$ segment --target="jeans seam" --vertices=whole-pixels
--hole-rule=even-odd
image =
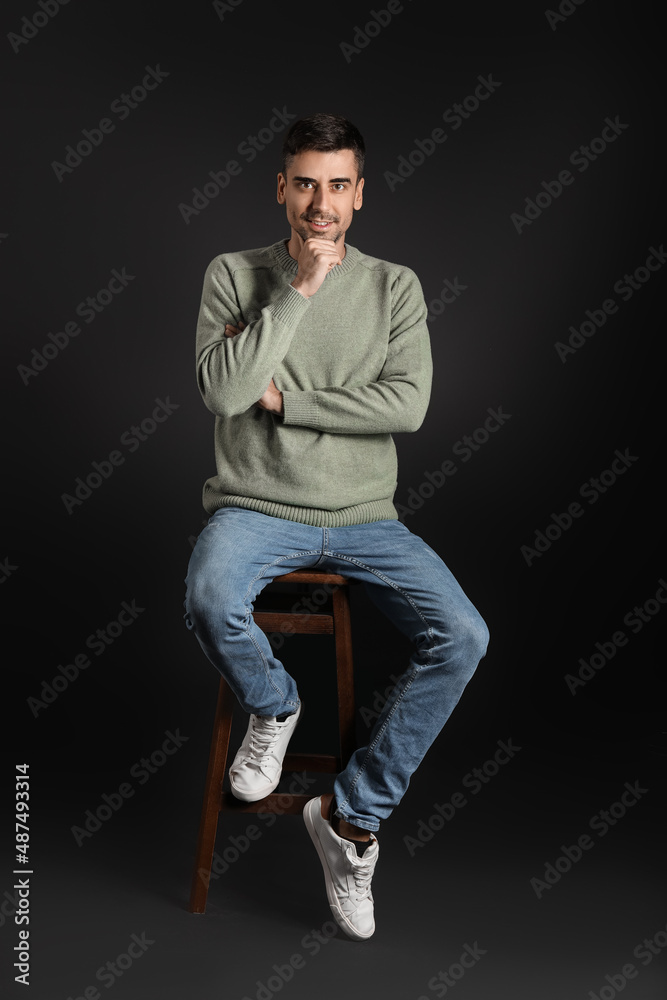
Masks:
[[[373,742],[367,749],[364,760],[359,767],[354,777],[350,783],[349,792],[342,804],[349,803],[351,795],[358,782],[366,769],[367,762],[372,755],[377,745],[383,736],[392,717],[416,677],[418,668],[415,667],[412,675],[409,679],[404,688],[396,699],[392,708]]]

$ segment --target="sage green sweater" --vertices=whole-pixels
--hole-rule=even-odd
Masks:
[[[398,517],[393,499],[397,483],[397,458],[392,433],[416,431],[424,420],[430,395],[432,363],[424,297],[417,276],[408,268],[365,255],[347,243],[343,263],[330,270],[316,294],[307,299],[291,286],[298,269],[283,240],[267,248],[218,255],[206,270],[197,328],[196,351],[198,385],[207,408],[215,415],[215,453],[217,474],[204,483],[203,506],[209,514],[224,505],[235,505],[316,526],[344,526]],[[276,415],[255,405],[272,379],[283,395],[284,414]],[[224,336],[225,323],[248,325],[234,337]]]

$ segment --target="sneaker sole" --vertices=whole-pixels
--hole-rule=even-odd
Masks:
[[[327,897],[332,914],[339,926],[352,938],[356,940],[366,940],[371,937],[374,932],[375,928],[368,934],[363,934],[353,926],[340,908],[325,853],[310,812],[321,809],[320,798],[308,800],[304,808],[303,815],[306,827],[317,852],[324,872]]]
[[[265,798],[276,789],[282,777],[283,770],[282,767],[276,779],[259,797],[254,793],[248,793],[235,789],[231,774],[229,776],[230,786],[233,796],[238,800],[246,802],[258,802]],[[301,701],[299,718],[298,718],[291,736],[290,741],[303,717],[304,711],[304,703]]]

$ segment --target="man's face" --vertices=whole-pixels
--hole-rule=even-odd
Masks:
[[[362,200],[363,178],[357,183],[357,172],[355,156],[352,150],[346,149],[335,152],[306,151],[296,155],[287,170],[287,177],[279,172],[277,198],[279,204],[285,204],[288,221],[293,231],[299,234],[304,241],[315,236],[338,243],[344,236],[352,221],[354,210],[361,208]]]

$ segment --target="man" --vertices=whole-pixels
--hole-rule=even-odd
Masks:
[[[248,731],[229,771],[233,795],[248,802],[261,799],[277,787],[287,746],[302,711],[297,686],[252,618],[253,600],[270,581],[299,568],[315,568],[362,580],[371,599],[415,645],[413,654],[364,747],[357,750],[334,784],[334,792],[308,801],[303,816],[323,867],[328,898],[335,920],[353,939],[369,939],[375,928],[371,881],[379,850],[376,832],[404,795],[412,775],[450,715],[486,649],[489,631],[437,553],[399,521],[393,502],[398,467],[392,433],[416,431],[423,422],[430,396],[432,365],[424,299],[418,279],[410,269],[362,254],[343,239],[363,197],[364,142],[356,127],[340,116],[318,114],[292,124],[283,146],[283,169],[278,175],[277,199],[286,209],[291,238],[261,249],[219,255],[206,270],[197,331],[197,378],[205,404],[214,413],[217,474],[204,485],[203,505],[211,516],[192,553],[187,575],[186,619],[210,661],[220,670],[250,717]]]

